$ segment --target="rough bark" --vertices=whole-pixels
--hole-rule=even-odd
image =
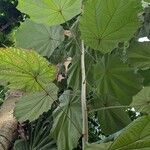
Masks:
[[[10,95],[4,102],[1,108],[0,109],[0,150],[8,150],[12,145],[12,143],[15,139],[17,131],[17,121],[14,116],[13,113],[15,105],[16,100],[17,102],[18,96]]]

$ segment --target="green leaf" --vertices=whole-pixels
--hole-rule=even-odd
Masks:
[[[148,7],[148,3],[142,2],[144,3],[143,6],[147,8],[144,9],[144,12],[142,16],[141,17],[141,18],[144,22],[142,28],[141,26],[140,30],[138,34],[138,38],[146,37],[150,39],[150,20],[149,22],[150,18],[150,7]]]
[[[57,92],[58,90],[55,84],[51,83],[47,88],[48,89],[41,91],[43,92],[37,92],[29,94],[28,94],[25,96],[24,96],[17,101],[15,109],[15,113],[14,111],[16,118],[20,121],[18,122],[23,122],[27,120],[32,121],[36,120],[39,116],[51,109],[51,106],[54,101],[57,100]]]
[[[56,144],[50,137],[50,133],[53,121],[52,123],[51,111],[41,116],[37,121],[30,123],[26,124],[26,127],[22,127],[23,129],[27,127],[28,131],[25,135],[25,138],[20,140],[16,140],[14,145],[13,150],[49,150],[56,150]]]
[[[98,144],[86,144],[85,149],[86,150],[108,150],[108,146],[109,147],[111,143],[102,143]]]
[[[128,50],[129,63],[136,67],[143,69],[144,68],[149,68],[150,66],[150,42],[145,42],[141,43],[137,42],[133,42],[132,44],[131,42],[131,45]]]
[[[20,139],[22,140],[16,140],[14,146],[14,150],[29,150],[28,144],[24,141],[26,140]]]
[[[133,97],[133,101],[131,105],[133,107],[137,110],[136,111],[144,113],[146,113],[150,114],[150,87],[144,87],[137,95]]]
[[[30,147],[29,143],[25,140],[21,139],[22,140],[18,140],[15,142],[14,149],[12,150],[34,150],[38,150],[36,147],[35,148],[35,149],[33,148],[35,147],[31,148]],[[53,150],[57,150],[55,143],[52,141],[48,143],[47,143],[44,145],[39,147],[40,149],[39,150]],[[41,141],[44,142],[48,142],[46,141]],[[43,143],[39,143],[39,145],[41,144]]]
[[[61,95],[59,99],[60,101],[60,106],[53,112],[54,122],[52,130],[52,134],[55,140],[57,140],[57,142],[58,150],[71,150],[76,147],[77,147],[78,141],[81,136],[82,125],[81,105],[80,100],[80,96],[74,94],[71,91],[67,90]]]
[[[53,26],[51,25],[56,25],[61,24],[71,19],[75,16],[79,14],[80,14],[81,10],[81,0],[24,0],[19,0],[19,4],[18,7],[22,12],[26,13],[30,16],[32,20],[38,23],[40,23],[47,24]]]
[[[0,98],[0,106],[3,104],[4,100]]]
[[[130,104],[132,100],[132,96],[136,94],[142,88],[141,85],[138,75],[135,74],[133,68],[129,68],[127,64],[123,63],[118,57],[111,55],[106,55],[100,59],[99,63],[95,64],[93,67],[94,82],[93,85],[95,86],[96,90],[99,94],[109,94],[115,97],[116,97],[120,104],[122,104],[126,105]]]
[[[113,143],[109,148],[108,150],[149,150],[150,146],[150,116],[145,116],[136,120],[132,123],[126,128],[124,130]]]
[[[5,48],[0,48],[0,82],[1,84],[5,84],[9,82],[9,87],[13,89],[23,89],[27,91],[36,91],[41,90],[41,85],[40,87],[39,83],[44,87],[50,82],[52,82],[55,78],[56,74],[56,70],[57,70],[55,66],[51,64],[42,57],[35,52],[30,50],[31,51],[21,49],[11,48],[3,49]]]
[[[144,78],[143,85],[146,86],[150,86],[150,69],[146,70],[140,70],[137,72],[141,74],[140,75]]]
[[[81,36],[87,45],[96,50],[100,50],[101,52],[106,53],[111,51],[115,48],[116,48],[119,42],[122,42],[130,40],[134,35],[134,34],[139,27],[140,23],[138,22],[138,18],[137,16],[141,9],[142,9],[141,4],[141,0],[94,0],[90,0],[86,3],[84,13],[82,17],[80,22]]]
[[[81,85],[80,86],[81,82],[81,66],[80,59],[79,59],[75,57],[73,61],[72,60],[72,64],[69,69],[67,75],[68,73],[68,80],[67,78],[68,87],[70,87],[75,90],[79,90]]]
[[[150,0],[143,0],[146,2],[150,3]]]
[[[109,135],[114,133],[120,130],[128,125],[131,121],[129,117],[125,111],[125,109],[121,108],[115,108],[107,109],[107,107],[111,107],[120,106],[120,105],[115,98],[109,95],[105,95],[101,96],[96,95],[94,99],[93,100],[93,108],[96,109],[100,109],[97,112],[97,114],[101,129],[102,129],[102,131],[105,135]]]
[[[16,46],[19,47],[29,49],[33,49],[37,51],[40,54],[44,56],[50,57],[54,51],[60,44],[64,39],[64,37],[63,28],[60,26],[54,26],[50,27],[42,24],[37,24],[29,20],[27,20],[16,32]]]

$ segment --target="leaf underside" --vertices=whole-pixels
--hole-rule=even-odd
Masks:
[[[111,51],[115,48],[116,48],[119,42],[122,42],[130,40],[132,38],[139,27],[140,23],[139,23],[137,15],[142,9],[141,4],[141,0],[94,0],[90,0],[86,3],[83,16],[81,18],[80,24],[81,36],[87,45],[96,50],[100,50],[101,52],[106,53]]]
[[[57,94],[58,88],[52,83],[50,84],[49,84],[47,88],[41,92],[37,92],[28,94],[19,99],[16,104],[14,113],[16,118],[20,121],[18,122],[23,122],[27,120],[31,121],[30,122],[35,120],[38,119],[39,116],[51,109],[51,106],[53,102],[57,100]]]
[[[32,49],[36,51],[40,54],[44,56],[50,57],[54,51],[61,43],[64,39],[64,35],[63,28],[60,26],[54,26],[50,27],[43,24],[37,24],[32,21],[28,20],[26,20],[26,22],[21,25],[21,27],[17,30],[15,34],[16,34],[15,39],[16,37],[16,47],[19,47],[27,49]]]
[[[80,14],[81,10],[81,0],[19,0],[18,7],[21,11],[29,15],[33,21],[38,22],[36,23],[41,23],[46,24],[52,26],[52,25],[56,25],[61,24],[71,19],[75,16],[79,14]]]
[[[60,101],[60,107],[57,108],[53,113],[54,122],[52,130],[52,134],[55,140],[57,140],[57,142],[58,150],[71,150],[77,146],[79,138],[81,137],[82,121],[81,110],[80,97],[68,90],[61,95],[59,99]]]
[[[129,67],[128,66],[128,65],[123,63],[119,58],[113,55],[106,55],[100,59],[98,63],[93,66],[93,71],[94,81],[93,85],[95,86],[96,91],[100,94],[109,94],[115,97],[121,105],[122,104],[127,105],[131,103],[132,100],[132,96],[138,93],[141,89],[142,88],[141,81],[138,76],[138,75],[134,73],[134,69]]]

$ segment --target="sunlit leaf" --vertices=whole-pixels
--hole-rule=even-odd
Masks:
[[[9,83],[9,87],[13,89],[23,89],[27,91],[36,91],[41,90],[41,85],[40,87],[39,83],[43,86],[45,87],[46,85],[54,80],[56,75],[56,70],[57,70],[55,66],[51,64],[42,57],[35,52],[30,50],[26,50],[13,48],[9,48],[5,49],[6,48],[0,48],[0,83],[3,84]]]
[[[126,128],[124,130],[119,136],[108,149],[109,150],[141,150],[148,150],[150,147],[150,116],[145,116],[136,120],[132,123]]]
[[[19,2],[18,9],[27,14],[31,17],[32,20],[38,23],[42,23],[50,25],[57,25],[65,22],[71,19],[75,16],[79,14],[80,14],[81,10],[81,0],[19,0]]]

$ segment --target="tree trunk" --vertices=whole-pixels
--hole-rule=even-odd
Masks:
[[[5,100],[1,108],[0,109],[0,150],[8,150],[12,145],[13,141],[14,141],[17,134],[16,135],[17,131],[17,121],[14,116],[13,114],[15,105],[16,100],[17,102],[17,97],[19,96],[13,96],[11,95],[10,97]]]

